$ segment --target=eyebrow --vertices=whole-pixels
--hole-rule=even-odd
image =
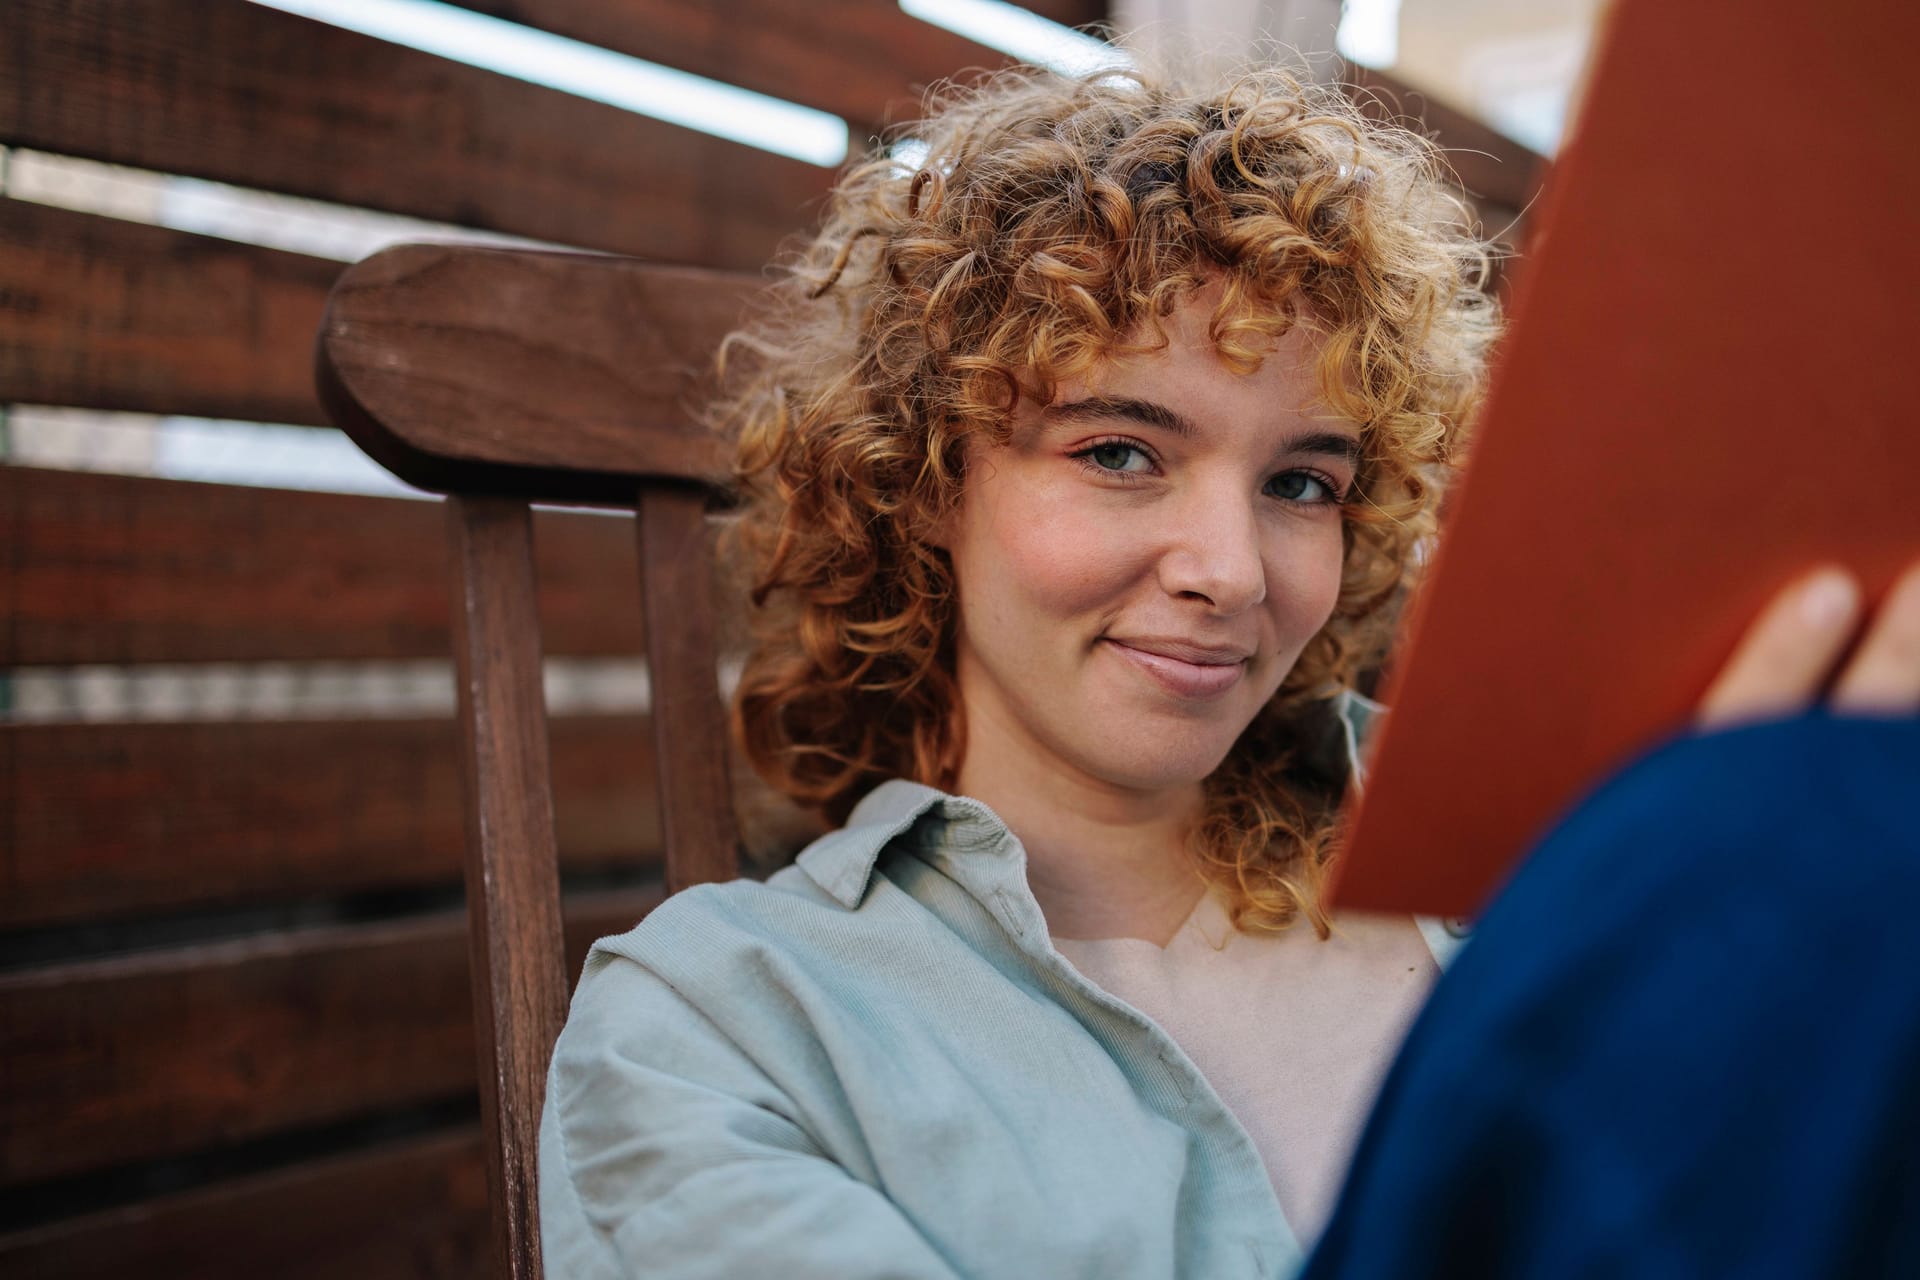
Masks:
[[[1189,419],[1168,406],[1134,397],[1093,396],[1078,401],[1048,406],[1041,415],[1049,420],[1129,419],[1189,440],[1201,433]],[[1290,438],[1285,443],[1285,452],[1333,456],[1357,466],[1361,458],[1361,442],[1353,435],[1332,431],[1314,431]]]
[[[1049,419],[1073,419],[1110,418],[1131,419],[1185,438],[1192,438],[1199,434],[1197,428],[1185,417],[1167,406],[1131,397],[1093,396],[1075,402],[1049,405],[1042,414]]]

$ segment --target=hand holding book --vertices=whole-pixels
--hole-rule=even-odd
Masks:
[[[1857,581],[1843,570],[1831,567],[1809,574],[1782,591],[1758,618],[1703,700],[1697,720],[1701,728],[1718,728],[1744,722],[1790,716],[1811,708],[1824,695],[1828,706],[1838,713],[1856,715],[1909,715],[1920,713],[1920,563],[1913,565],[1894,585],[1879,608],[1860,628],[1861,594]]]
[[[1343,908],[1476,916],[1525,855],[1602,781],[1689,725],[1753,718],[1818,702],[1836,665],[1829,701],[1840,712],[1912,705],[1912,561],[1920,549],[1920,432],[1913,430],[1911,367],[1898,354],[1913,328],[1920,255],[1910,212],[1920,205],[1920,168],[1909,160],[1920,107],[1902,87],[1896,53],[1920,39],[1920,8],[1775,6],[1764,21],[1726,1],[1613,6],[1579,119],[1546,187],[1465,478],[1450,502],[1432,568],[1382,689],[1391,714],[1376,738],[1331,898]],[[1819,639],[1767,602],[1821,565],[1843,566],[1854,586]],[[1755,107],[1752,85],[1791,86],[1792,110]],[[1867,46],[1830,38],[1854,12],[1877,32]],[[1875,618],[1849,661],[1855,614]]]

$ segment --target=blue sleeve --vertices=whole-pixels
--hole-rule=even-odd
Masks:
[[[1478,923],[1473,942],[1441,981],[1388,1076],[1333,1217],[1306,1270],[1307,1280],[1731,1275],[1761,1277],[1920,1275],[1920,971],[1914,959],[1914,913],[1920,905],[1920,721],[1808,718],[1677,740],[1630,767],[1579,807],[1534,852]]]

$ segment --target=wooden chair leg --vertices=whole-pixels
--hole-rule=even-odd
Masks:
[[[566,983],[529,506],[518,499],[452,497],[447,503],[454,563],[454,630],[468,815],[466,876],[470,950],[482,1107],[487,1139],[495,1275],[509,1280],[539,1280],[541,1269],[536,1164],[546,1070],[566,1013]]]
[[[738,874],[738,839],[727,775],[727,730],[716,682],[714,606],[705,524],[706,496],[692,489],[659,487],[642,490],[637,506],[641,585],[661,809],[667,854],[667,888],[670,893],[694,883],[730,880]]]

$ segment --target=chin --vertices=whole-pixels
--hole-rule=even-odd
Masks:
[[[1210,735],[1203,740],[1183,740],[1180,735],[1162,735],[1135,725],[1132,735],[1141,749],[1103,752],[1082,761],[1082,767],[1090,774],[1110,784],[1130,790],[1146,792],[1163,791],[1201,783],[1217,769],[1231,749],[1234,739],[1219,740]],[[1117,734],[1107,742],[1124,741]]]

